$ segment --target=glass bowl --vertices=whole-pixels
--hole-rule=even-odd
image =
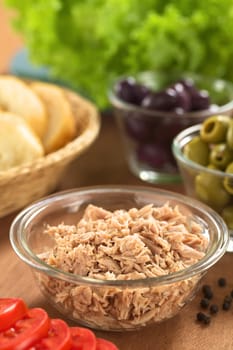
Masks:
[[[225,252],[229,239],[227,227],[219,215],[210,208],[195,200],[173,192],[148,187],[108,186],[100,186],[61,192],[38,201],[19,213],[10,227],[10,241],[15,252],[32,270],[39,288],[49,302],[64,315],[81,325],[96,329],[115,331],[133,330],[142,328],[175,316],[195,296],[201,279],[208,269],[218,261]],[[199,232],[199,238],[195,240],[198,248],[191,247],[184,249],[180,246],[175,248],[180,227],[184,227],[184,221],[190,233]],[[165,234],[151,227],[151,204],[154,208],[153,215],[158,217],[157,221],[170,238],[165,240]],[[89,203],[92,206],[84,221],[80,220]],[[106,214],[105,210],[118,213],[118,221]],[[123,211],[131,210],[131,220],[126,220]],[[91,228],[84,230],[86,221],[93,220]],[[60,232],[59,242],[55,242],[54,231]],[[107,220],[107,231],[102,228],[103,220]],[[76,225],[78,221],[81,226],[75,235]],[[94,205],[100,208],[97,212],[92,210]],[[49,226],[52,236],[44,229]],[[78,240],[78,243],[68,243],[73,239]],[[64,225],[68,225],[69,231],[64,231]],[[174,231],[169,231],[174,224]],[[199,248],[197,241],[201,242]]]
[[[126,158],[129,168],[134,175],[147,182],[152,183],[171,183],[180,182],[181,180],[171,148],[173,138],[181,131],[186,128],[195,124],[201,123],[206,118],[214,114],[222,114],[229,115],[233,109],[233,85],[229,82],[221,80],[216,80],[188,73],[183,75],[182,79],[192,79],[198,89],[208,91],[211,101],[210,108],[199,111],[191,112],[183,112],[178,108],[176,112],[166,111],[152,110],[128,103],[119,98],[116,92],[116,86],[126,77],[121,77],[114,82],[111,87],[109,93],[109,99],[113,107],[115,117],[123,143]],[[134,79],[139,83],[153,89],[153,91],[159,91],[181,78],[170,74],[147,72],[143,72],[138,74]]]
[[[227,174],[223,171],[205,167],[190,160],[183,154],[183,150],[186,144],[190,142],[195,137],[199,135],[201,127],[201,124],[197,124],[184,130],[174,138],[172,147],[174,156],[177,162],[183,182],[185,188],[186,194],[203,202],[217,212],[223,217],[227,224],[230,236],[230,242],[227,251],[232,252],[233,248],[233,196],[225,191],[223,184],[224,179],[228,178],[230,183],[233,183],[233,174]]]

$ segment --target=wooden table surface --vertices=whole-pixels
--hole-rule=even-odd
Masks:
[[[172,319],[152,327],[135,332],[119,333],[112,333],[96,331],[96,335],[109,339],[115,342],[121,350],[155,350],[194,350],[198,349],[233,350],[233,307],[228,311],[222,311],[221,304],[224,296],[233,290],[233,254],[227,253],[206,275],[203,282],[212,285],[214,292],[214,301],[221,307],[219,313],[211,319],[211,324],[207,326],[202,326],[195,321],[196,314],[200,309],[199,304],[201,297],[201,291],[196,297],[181,313]],[[102,116],[102,125],[100,134],[94,145],[81,157],[74,161],[62,180],[58,190],[92,185],[111,184],[149,185],[145,184],[130,173],[127,167],[119,137],[114,120],[111,115]],[[52,308],[41,294],[34,282],[31,272],[27,266],[17,258],[10,245],[8,236],[10,224],[17,213],[14,213],[0,220],[0,297],[22,297],[30,307],[36,306],[43,307],[47,310],[51,317],[63,317]],[[6,71],[9,65],[10,60],[15,53],[23,44],[23,40],[12,31],[9,24],[9,14],[3,7],[0,0],[0,71]],[[179,192],[184,192],[182,184],[170,186],[157,186]],[[224,276],[227,280],[227,285],[224,289],[217,286],[217,278]]]

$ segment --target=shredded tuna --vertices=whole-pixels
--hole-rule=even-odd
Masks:
[[[91,205],[87,207],[81,220],[75,225],[66,225],[62,223],[57,226],[49,226],[45,229],[45,233],[53,237],[55,243],[52,250],[39,255],[47,264],[67,272],[100,280],[121,280],[144,279],[146,284],[148,278],[161,276],[180,271],[196,263],[204,256],[208,244],[208,240],[203,231],[203,226],[192,218],[190,214],[177,207],[172,207],[168,203],[160,207],[149,205],[139,209],[133,208],[127,211],[122,209],[111,212],[102,208]],[[108,329],[135,328],[155,321],[159,321],[172,316],[185,304],[187,299],[191,297],[194,287],[201,276],[195,276],[186,280],[167,285],[135,288],[122,288],[105,286],[95,287],[76,285],[41,275],[40,280],[45,292],[52,297],[54,302],[60,304],[75,319],[81,320],[92,327]]]

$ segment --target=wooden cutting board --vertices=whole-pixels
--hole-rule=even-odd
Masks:
[[[199,307],[200,301],[203,296],[200,290],[194,300],[187,306],[175,317],[149,328],[146,328],[136,332],[115,333],[95,331],[96,335],[112,341],[118,346],[120,350],[225,350],[233,350],[233,302],[229,311],[225,311],[221,309],[223,299],[233,288],[233,253],[226,253],[217,264],[210,269],[203,280],[201,285],[206,284],[211,285],[214,295],[212,302],[218,304],[220,308],[219,313],[211,317],[211,323],[206,326],[196,322],[196,313],[202,309]],[[1,272],[4,283],[0,285],[0,297],[13,296],[23,298],[30,307],[42,307],[46,309],[51,317],[62,317],[62,315],[52,307],[42,295],[34,281],[31,272],[28,267],[16,257],[10,246],[8,235],[0,234],[0,241],[1,252],[0,257],[0,264],[3,268]],[[225,277],[227,281],[227,285],[221,288],[216,284],[219,277]],[[10,220],[5,220],[5,224],[1,228],[7,232],[9,226]],[[17,277],[17,284],[13,277]],[[66,320],[72,326],[73,324],[68,320]]]

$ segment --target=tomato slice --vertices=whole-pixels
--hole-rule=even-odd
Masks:
[[[23,350],[27,348],[36,342],[43,337],[46,336],[50,327],[50,320],[46,311],[40,308],[33,308],[28,310],[28,311],[24,317],[16,322],[12,327],[4,331],[0,332],[0,350]]]
[[[28,309],[26,305],[22,299],[18,298],[0,298],[0,331],[6,330],[7,329],[13,325],[17,321],[23,317],[26,313]]]
[[[38,342],[33,344],[33,346],[26,349],[29,350],[70,350],[71,344],[71,335],[69,327],[63,320],[59,319],[51,319],[51,323],[50,328],[47,335]]]
[[[96,341],[96,350],[119,350],[114,343],[111,342],[107,340],[101,338],[97,338]]]
[[[90,330],[86,328],[78,327],[70,327],[71,337],[72,342],[71,349],[72,350],[96,350],[96,338],[94,333]]]

